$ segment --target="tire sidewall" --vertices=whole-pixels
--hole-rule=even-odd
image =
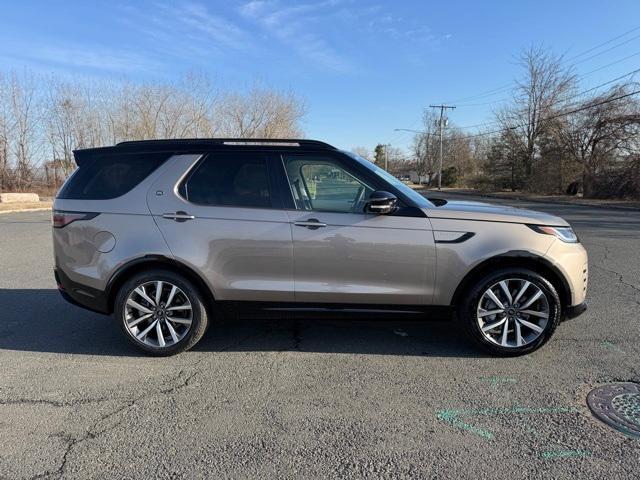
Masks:
[[[559,296],[554,286],[543,276],[531,270],[516,268],[504,268],[496,272],[486,275],[473,284],[469,290],[462,305],[461,312],[466,329],[471,338],[485,350],[492,354],[500,356],[515,356],[527,354],[539,348],[546,343],[553,334],[561,318],[561,304]],[[477,320],[477,305],[484,293],[490,286],[508,278],[516,278],[529,281],[542,290],[546,296],[549,304],[549,316],[547,324],[541,335],[531,343],[521,347],[515,347],[505,348],[486,339]]]
[[[202,293],[188,280],[180,275],[170,271],[153,270],[135,275],[124,283],[119,290],[114,305],[114,315],[126,338],[138,348],[148,354],[155,356],[170,356],[189,349],[197,343],[206,331],[208,324],[208,317]],[[142,284],[155,281],[164,281],[175,285],[181,289],[188,298],[192,306],[192,323],[189,332],[176,344],[162,348],[150,346],[142,343],[135,339],[128,329],[125,318],[125,302],[132,291]]]

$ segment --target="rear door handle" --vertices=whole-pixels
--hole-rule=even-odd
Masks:
[[[322,223],[318,220],[314,218],[312,218],[302,221],[298,221],[294,222],[294,225],[307,228],[313,230],[328,226],[326,225],[328,224]]]
[[[187,213],[183,211],[178,211],[174,213],[166,213],[162,215],[163,218],[175,220],[177,222],[183,222],[189,220],[195,219],[195,216]]]

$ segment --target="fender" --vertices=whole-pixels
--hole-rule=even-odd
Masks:
[[[461,296],[466,290],[469,284],[475,278],[481,275],[488,269],[493,267],[510,265],[522,267],[542,268],[549,276],[548,280],[555,286],[564,305],[569,305],[571,297],[571,289],[566,279],[560,270],[551,262],[547,259],[543,257],[524,250],[510,250],[510,251],[488,258],[472,268],[465,276],[458,286],[452,298],[451,305],[457,305]]]
[[[109,313],[113,312],[113,304],[119,288],[131,275],[149,267],[163,267],[185,276],[198,287],[209,301],[212,304],[214,300],[214,293],[206,280],[192,268],[177,260],[161,255],[146,255],[131,260],[122,265],[113,273],[106,286],[105,292],[108,303]]]

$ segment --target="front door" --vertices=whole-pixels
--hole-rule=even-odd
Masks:
[[[379,215],[364,213],[364,205],[370,194],[381,187],[338,155],[322,153],[283,155],[282,159],[295,209],[286,210],[291,220],[294,255],[295,298],[296,302],[368,304],[423,305],[432,302],[435,268],[435,247],[430,221],[424,216]]]
[[[273,186],[271,163],[273,159],[266,153],[257,151],[241,153],[211,152],[203,156],[183,155],[172,158],[170,168],[155,182],[148,195],[148,203],[155,220],[175,258],[205,276],[217,300],[237,300],[289,302],[294,300],[293,283],[293,253],[289,219]],[[182,180],[183,174],[191,169],[190,173]]]

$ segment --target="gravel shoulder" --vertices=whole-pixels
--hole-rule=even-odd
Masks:
[[[0,214],[13,213],[24,211],[39,211],[50,210],[52,207],[52,201],[41,201],[39,202],[32,202],[10,203],[0,203]]]

